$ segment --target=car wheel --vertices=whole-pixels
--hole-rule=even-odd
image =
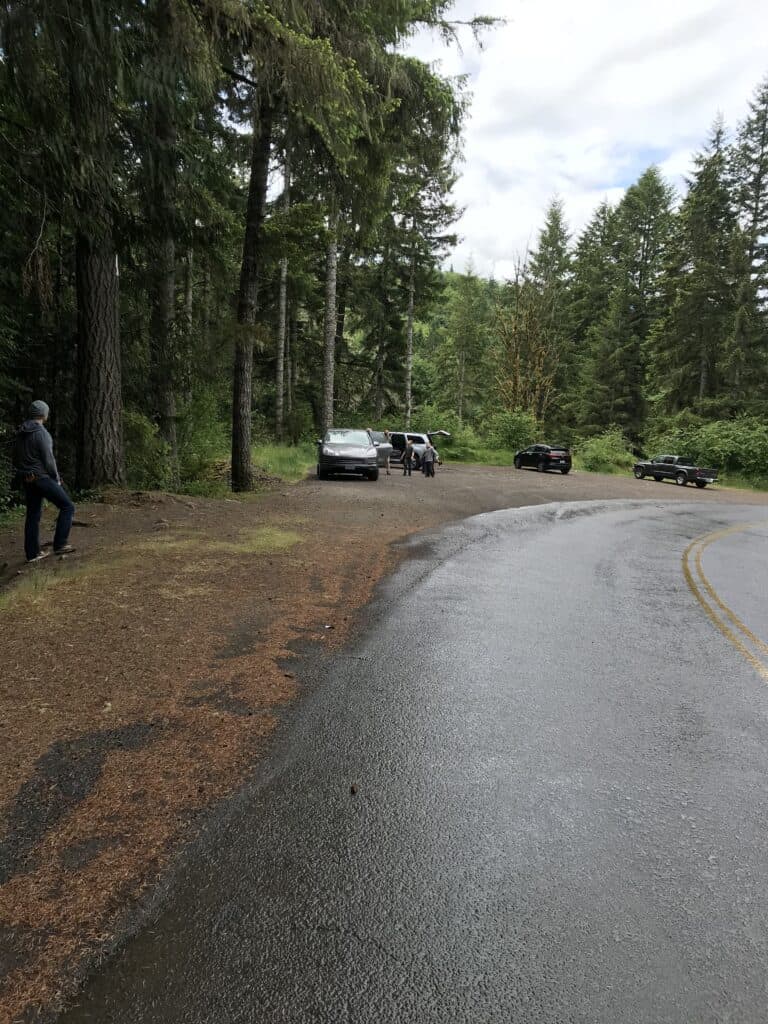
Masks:
[[[537,465],[537,471],[541,473],[545,472],[546,470],[546,465],[545,463],[540,461]]]
[[[518,457],[514,459],[514,465],[517,470],[518,470],[522,469],[522,460]]]
[[[653,479],[657,482],[661,482],[662,478],[661,476],[657,475],[654,474]]]
[[[570,468],[562,468],[561,470],[561,474],[564,475],[568,475],[569,471],[570,473]]]
[[[697,488],[702,489],[706,487],[708,482],[704,481],[695,481],[696,485]]]
[[[327,472],[318,465],[317,468],[317,479],[322,480],[327,480],[328,476]]]
[[[639,467],[634,470],[634,475],[636,479],[643,479],[645,476],[645,471]]]
[[[379,478],[379,472],[378,468],[372,471],[368,471],[366,475],[368,480],[373,481],[377,481]]]
[[[676,475],[675,479],[677,486],[686,486],[688,481],[686,473],[681,472]]]

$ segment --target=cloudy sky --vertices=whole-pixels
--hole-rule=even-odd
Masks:
[[[672,182],[678,185],[719,110],[730,127],[743,117],[754,87],[768,74],[768,16],[765,0],[562,0],[457,0],[451,16],[462,20],[481,13],[506,19],[506,24],[486,33],[482,50],[465,33],[460,52],[428,34],[411,41],[410,51],[435,64],[445,75],[468,74],[473,103],[465,132],[464,163],[454,199],[466,210],[458,226],[462,240],[451,260],[458,271],[471,259],[477,271],[501,279],[511,275],[515,258],[535,241],[547,202],[556,194],[563,198],[571,231],[578,232],[602,198],[616,200],[650,163],[657,163]]]

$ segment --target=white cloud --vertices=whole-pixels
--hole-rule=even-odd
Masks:
[[[425,34],[410,41],[409,51],[437,65],[445,75],[467,74],[473,98],[465,132],[464,163],[454,198],[466,210],[457,228],[462,239],[451,260],[459,270],[472,258],[477,271],[508,277],[518,256],[535,241],[546,205],[555,193],[563,198],[572,232],[578,233],[603,197],[615,201],[652,161],[678,186],[718,111],[732,127],[744,115],[753,89],[768,72],[768,24],[762,0],[582,0],[578,5],[562,0],[457,0],[450,16],[460,20],[482,13],[506,19],[506,24],[488,32],[483,52],[478,52],[468,30],[461,30],[462,53]]]

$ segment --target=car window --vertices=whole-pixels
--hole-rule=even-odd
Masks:
[[[682,456],[678,458],[678,463],[682,465],[689,466],[694,466],[695,464],[694,460],[689,457],[684,457]]]
[[[675,460],[673,456],[665,456],[663,460],[663,461],[665,465],[674,464]]]
[[[390,433],[390,442],[394,448],[401,449],[405,449],[405,435],[402,433]]]
[[[422,444],[426,443],[425,435],[417,434],[410,434],[410,432],[407,436],[412,442],[418,444]]]
[[[342,429],[334,429],[327,432],[323,442],[330,444],[352,444],[357,445],[370,446],[371,442],[368,432],[364,430]]]

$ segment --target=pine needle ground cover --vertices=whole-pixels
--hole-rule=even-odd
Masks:
[[[366,604],[378,579],[396,564],[403,548],[391,545],[413,533],[491,509],[564,500],[650,497],[647,485],[632,478],[525,473],[506,468],[448,464],[434,478],[382,476],[377,484],[357,480],[309,481],[243,500],[199,500],[154,493],[113,493],[107,503],[78,508],[78,520],[92,525],[75,531],[76,555],[62,563],[52,558],[31,570],[21,564],[20,523],[0,531],[0,830],[0,1020],[43,1020],[43,1010],[59,1007],[120,937],[139,925],[180,842],[191,841],[212,805],[234,791],[256,761],[269,751],[270,738],[302,691],[300,652],[309,644],[324,658],[340,648],[354,626],[366,626]],[[687,489],[659,486],[666,500],[692,500]],[[765,495],[742,493],[737,500],[768,505]],[[713,491],[701,500],[734,500],[734,493]]]

